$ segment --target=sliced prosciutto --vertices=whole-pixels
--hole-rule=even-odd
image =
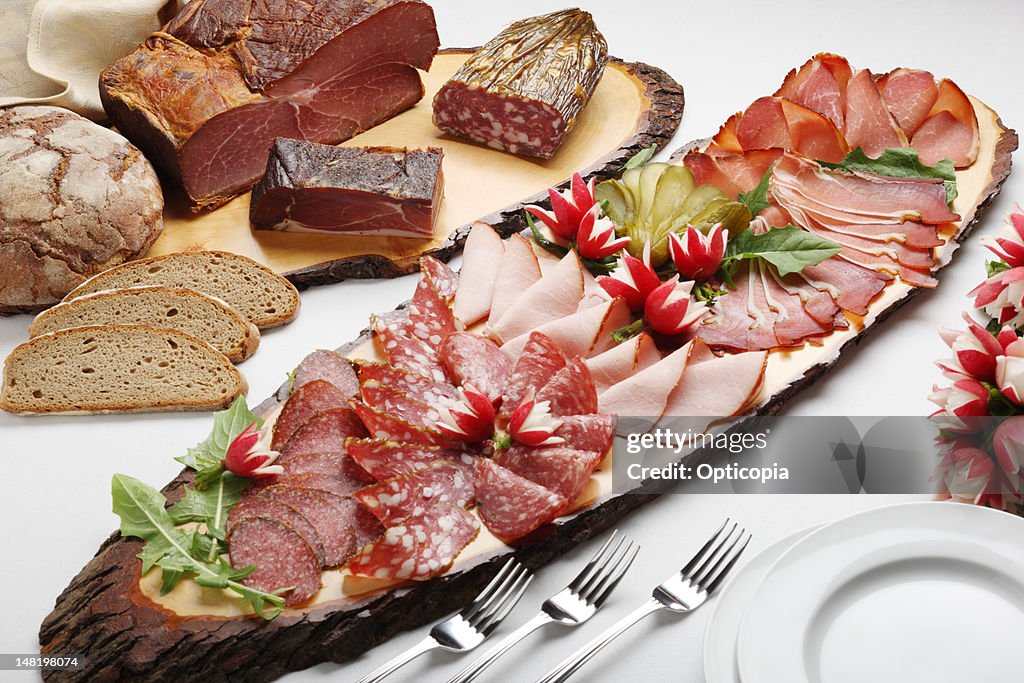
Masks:
[[[461,506],[438,504],[427,509],[424,514],[388,528],[380,538],[365,546],[344,566],[352,575],[387,580],[426,580],[444,573],[451,565],[457,556],[477,535],[479,528],[475,518]]]
[[[888,108],[901,128],[908,137],[914,134],[928,116],[938,97],[938,88],[933,75],[927,71],[915,69],[899,68],[884,75],[877,80],[877,85]]]
[[[500,268],[494,267],[501,262],[505,249],[505,245],[500,236],[490,225],[478,221],[472,227],[465,243],[458,287],[453,304],[453,314],[466,325],[471,325],[485,318],[490,312],[496,282]]]
[[[907,147],[908,142],[907,135],[898,125],[886,105],[872,76],[868,70],[862,69],[855,74],[848,84],[844,134],[850,148],[861,147],[870,158],[878,158],[886,149]]]
[[[570,251],[560,262],[524,291],[508,307],[499,319],[492,319],[488,326],[490,331],[498,338],[504,341],[529,332],[548,322],[570,315],[576,311],[584,293],[584,282],[581,263],[575,251]]]
[[[847,86],[853,75],[851,67],[845,58],[833,54],[821,53],[809,60],[798,69],[792,70],[786,77],[782,85],[775,94],[797,103],[828,118],[841,130],[845,129],[847,109]]]
[[[781,97],[762,97],[750,105],[739,118],[736,124],[735,136],[742,150],[779,148],[798,151],[812,158],[833,162],[840,162],[849,150],[844,137],[834,122],[817,112]],[[719,151],[714,145],[709,151]]]
[[[915,132],[911,140],[911,146],[917,148],[921,162],[928,165],[932,165],[944,159],[950,159],[956,168],[963,168],[972,165],[977,158],[980,147],[980,137],[979,126],[974,108],[966,94],[952,81],[945,79],[939,83],[937,90],[937,98],[926,119]]]
[[[479,514],[490,532],[503,541],[510,542],[520,538],[558,517],[570,503],[563,496],[509,470],[488,459],[482,458],[477,461],[474,476],[474,484]]]
[[[733,199],[737,198],[739,194],[748,192],[755,188],[768,170],[781,156],[783,152],[781,148],[749,150],[737,153],[711,155],[705,152],[691,151],[685,156],[683,163],[693,172],[696,185],[709,184],[720,189]]]

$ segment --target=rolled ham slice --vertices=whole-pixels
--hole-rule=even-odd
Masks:
[[[493,297],[490,304],[490,319],[495,321],[501,318],[512,302],[523,292],[541,278],[541,270],[536,256],[528,241],[519,234],[511,236],[506,245],[500,264],[490,264],[498,270],[493,287]]]
[[[471,325],[485,318],[490,312],[497,278],[500,271],[495,265],[501,263],[505,250],[505,245],[500,236],[490,225],[478,221],[472,227],[465,244],[458,288],[453,303],[453,314],[466,325]]]
[[[494,316],[488,330],[501,340],[508,340],[536,329],[548,322],[570,315],[576,311],[584,293],[584,285],[581,262],[575,251],[570,251],[557,265],[535,282],[518,296],[496,322]]]

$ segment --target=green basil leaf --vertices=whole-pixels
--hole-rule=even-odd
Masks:
[[[734,262],[745,259],[760,258],[775,266],[780,276],[802,271],[806,267],[815,265],[841,252],[840,246],[794,226],[790,225],[785,227],[772,229],[757,236],[748,228],[729,240],[723,264],[726,268]]]
[[[746,206],[749,210],[752,217],[756,216],[764,209],[768,207],[770,203],[767,197],[770,176],[774,167],[774,162],[766,171],[757,185],[753,189],[746,193],[742,193],[738,195],[738,201]]]
[[[938,178],[943,179],[947,197],[947,203],[951,205],[957,196],[955,168],[950,159],[944,159],[931,166],[925,165],[920,161],[917,150],[913,148],[891,148],[886,150],[875,160],[865,154],[860,146],[852,150],[840,163],[833,163],[818,161],[819,165],[830,169],[850,172],[857,171],[898,178]]]

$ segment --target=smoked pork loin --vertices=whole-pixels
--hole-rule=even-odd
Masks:
[[[196,207],[216,206],[251,187],[265,171],[268,151],[275,138],[288,137],[324,143],[340,143],[414,105],[425,94],[417,69],[428,69],[439,45],[433,12],[427,4],[412,0],[193,0],[163,30],[101,73],[100,91],[105,110],[119,130],[139,146],[164,174],[178,181]]]
[[[439,148],[410,150],[386,147],[348,148],[278,138],[271,151],[266,174],[254,188],[250,209],[250,220],[254,228],[326,232],[346,234],[423,238],[430,238],[443,193],[443,178],[441,170],[443,151]]]

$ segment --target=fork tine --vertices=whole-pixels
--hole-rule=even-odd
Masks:
[[[616,564],[614,569],[606,578],[601,586],[600,591],[592,601],[595,606],[600,608],[611,593],[614,590],[630,567],[639,551],[640,546],[631,542],[629,546]]]
[[[623,545],[628,539],[624,536],[620,536],[613,548],[600,559],[587,578],[575,591],[582,596],[592,592],[597,583],[602,579],[605,573],[614,562]]]
[[[498,610],[488,617],[478,626],[478,630],[486,637],[498,627],[516,605],[532,581],[533,575],[528,572],[520,576],[518,586],[513,588],[504,596],[503,601]]]
[[[520,566],[518,562],[515,558],[510,558],[479,595],[459,612],[462,617],[467,619],[492,597],[498,586],[502,584],[510,573]]]
[[[623,537],[622,541],[615,546],[614,550],[596,570],[585,587],[578,592],[577,596],[589,603],[593,602],[595,596],[600,593],[608,577],[614,574],[623,557],[627,556],[634,544],[629,538]]]
[[[752,536],[748,531],[746,540],[738,548],[732,558],[721,570],[717,575],[713,577],[707,585],[706,591],[710,595],[718,586],[730,572],[733,567],[746,548]]]
[[[746,531],[735,523],[732,529],[727,537],[725,537],[716,550],[702,565],[699,569],[690,576],[691,580],[698,585],[702,587],[707,581],[709,576],[719,568],[725,562],[728,555],[742,539]],[[734,538],[732,534],[738,530]]]
[[[713,566],[720,556],[723,550],[729,543],[735,531],[738,527],[737,523],[733,522],[726,532],[720,536],[707,555],[701,559],[697,566],[688,573],[684,573],[684,577],[696,583],[695,578],[704,574],[709,567]]]
[[[523,575],[528,574],[528,570],[518,562],[513,572],[507,576],[500,586],[489,597],[486,601],[479,605],[478,609],[473,613],[465,617],[468,623],[475,628],[480,623],[499,608],[507,594],[514,588]]]
[[[680,573],[686,576],[697,566],[705,552],[710,548],[728,524],[730,520],[728,517],[721,526],[693,557],[687,565],[683,567]]]
[[[599,562],[603,562],[603,556],[611,544],[619,535],[619,531],[616,528],[601,547],[591,558],[582,570],[581,570],[567,587],[577,592],[591,571]]]

